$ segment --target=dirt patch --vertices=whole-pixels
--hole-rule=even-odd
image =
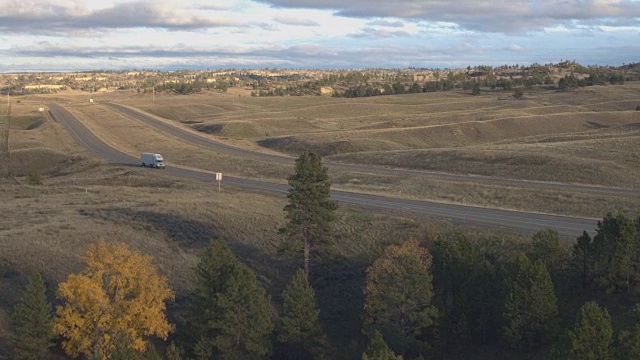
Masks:
[[[261,127],[252,122],[244,121],[237,121],[233,122],[220,123],[206,124],[198,124],[193,126],[193,128],[200,132],[222,136],[248,138],[261,137],[265,134]]]

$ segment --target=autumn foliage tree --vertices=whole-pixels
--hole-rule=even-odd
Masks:
[[[321,157],[306,149],[295,162],[295,173],[288,178],[288,182],[291,187],[288,194],[289,203],[284,208],[288,222],[280,231],[287,236],[286,247],[293,251],[301,251],[303,255],[303,263],[306,276],[309,280],[310,269],[312,258],[318,255],[322,247],[332,243],[332,223],[334,216],[334,211],[337,207],[336,202],[329,199],[331,182],[329,177],[327,168],[323,165]]]
[[[432,282],[433,278],[431,272],[432,258],[428,250],[419,246],[418,241],[409,241],[399,245],[392,245],[386,248],[383,255],[374,262],[367,270],[367,282],[364,290],[365,296],[365,330],[371,334],[378,330],[392,349],[403,354],[412,353],[416,355],[423,354],[429,346],[426,339],[437,315],[437,309],[430,303],[434,294]]]
[[[123,245],[111,245],[101,242],[89,248],[84,259],[86,266],[82,273],[70,275],[67,280],[59,285],[57,296],[64,304],[57,307],[57,317],[54,327],[55,332],[64,337],[63,348],[72,358],[83,354],[92,359],[108,359],[116,346],[128,348],[141,353],[147,348],[147,337],[156,336],[165,340],[174,327],[169,324],[165,315],[166,301],[174,299],[174,292],[168,288],[167,279],[157,274],[157,269],[151,262],[153,258],[133,251]]]

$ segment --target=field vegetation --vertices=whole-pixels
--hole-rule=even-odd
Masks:
[[[397,174],[383,171],[346,171],[331,168],[335,188],[446,202],[595,217],[610,209],[633,212],[638,210],[638,202],[631,198],[601,191],[561,190],[526,184],[521,186],[484,180],[482,176],[636,189],[640,187],[637,164],[640,148],[637,106],[638,83],[631,82],[624,85],[593,86],[573,91],[561,92],[536,88],[526,91],[523,99],[516,99],[501,92],[476,96],[461,92],[418,94],[350,99],[319,97],[270,97],[258,98],[225,94],[157,95],[155,103],[148,94],[129,96],[114,94],[96,98],[98,102],[107,101],[126,104],[187,130],[222,142],[263,152],[280,153],[293,156],[308,148],[331,161],[480,176],[472,179],[444,179],[418,172]],[[236,157],[207,150],[174,138],[103,106],[83,102],[71,105],[71,111],[113,145],[133,155],[153,148],[162,153],[174,164],[283,182],[292,164]]]
[[[205,92],[191,95],[156,94],[118,93],[93,96],[95,103],[89,104],[87,95],[26,97],[12,104],[11,132],[0,107],[0,130],[4,128],[0,198],[0,358],[10,359],[13,308],[32,271],[43,273],[48,298],[56,302],[53,292],[70,274],[83,271],[81,256],[102,239],[106,244],[123,244],[150,257],[177,297],[168,307],[168,319],[180,327],[199,256],[213,238],[223,240],[239,260],[255,273],[257,281],[271,297],[276,311],[282,310],[281,294],[300,266],[300,259],[279,253],[284,237],[277,231],[287,223],[284,196],[224,186],[221,194],[210,185],[171,177],[135,166],[111,165],[77,145],[62,126],[34,109],[40,104],[58,100],[108,144],[135,156],[142,151],[163,152],[169,166],[184,166],[285,183],[300,150],[308,147],[332,161],[518,179],[552,181],[638,189],[639,120],[636,109],[640,87],[636,82],[613,86],[595,86],[568,92],[532,88],[519,100],[501,92],[472,95],[462,91],[350,99],[325,97],[255,97]],[[368,270],[382,255],[383,263],[399,261],[402,269],[411,269],[413,262],[402,254],[423,254],[421,277],[435,281],[428,306],[429,318],[417,326],[428,326],[434,333],[413,339],[435,358],[547,358],[555,345],[563,351],[572,338],[579,338],[582,312],[572,333],[568,333],[583,303],[595,299],[610,312],[616,335],[623,329],[633,329],[632,308],[636,301],[637,267],[610,269],[603,259],[589,264],[592,272],[582,285],[570,254],[575,239],[548,240],[557,247],[546,253],[544,232],[529,245],[531,234],[512,234],[493,229],[480,229],[399,212],[380,212],[340,205],[333,220],[335,249],[313,281],[328,353],[335,358],[356,359],[367,349],[368,340],[361,332],[366,321],[367,336],[375,337],[376,330],[393,331],[395,324],[363,319]],[[534,184],[508,185],[499,181],[448,180],[419,173],[401,175],[382,172],[330,170],[332,188],[441,201],[600,218],[609,211],[630,214],[628,231],[640,212],[638,197],[603,191],[549,189]],[[188,130],[227,143],[260,151],[291,155],[291,162],[271,162],[219,153],[174,138],[99,104],[103,101],[127,104]],[[557,295],[557,318],[551,331],[546,326],[522,330],[516,312],[501,312],[503,301],[511,292],[529,293],[539,280],[544,286],[545,319],[549,319]],[[625,264],[638,260],[637,238],[628,237],[613,253]],[[474,339],[462,345],[441,335],[450,333]],[[448,293],[461,285],[481,292]],[[609,231],[627,218],[608,218]],[[394,351],[405,350],[396,340],[389,342]],[[51,355],[63,359],[59,342]],[[520,277],[520,285],[497,286]],[[562,254],[557,263],[547,262],[551,254]],[[420,251],[396,250],[403,243]],[[515,301],[507,302],[512,310],[525,306]],[[502,332],[505,326],[511,329],[505,345]],[[370,277],[384,272],[383,268],[369,272]],[[550,280],[558,294],[549,295]],[[610,274],[629,274],[626,281]],[[470,315],[491,314],[489,320]],[[168,340],[183,341],[177,334]],[[160,351],[168,344],[157,342]],[[575,279],[575,285],[560,279]]]

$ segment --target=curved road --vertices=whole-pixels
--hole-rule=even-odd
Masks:
[[[502,228],[519,231],[527,234],[531,234],[543,228],[551,228],[556,230],[565,237],[574,238],[580,235],[583,230],[592,231],[597,225],[597,220],[570,217],[539,214],[447,204],[433,203],[425,201],[398,199],[379,196],[338,191],[332,191],[332,198],[340,202],[363,206],[371,208],[408,211],[424,215],[443,217],[458,223],[464,223]],[[52,117],[66,128],[75,141],[90,151],[102,156],[110,161],[118,164],[138,166],[140,162],[138,158],[121,152],[107,145],[93,134],[68,111],[58,104],[54,103],[48,105]],[[224,177],[224,183],[247,188],[277,192],[282,194],[286,193],[288,187],[284,185],[233,177]],[[195,179],[207,182],[214,182],[212,174],[204,172],[172,167],[168,167],[163,173],[175,176]]]
[[[325,164],[331,169],[346,171],[355,171],[369,173],[377,173],[403,175],[423,175],[451,181],[468,181],[515,186],[520,186],[557,189],[607,192],[627,195],[640,196],[640,190],[565,183],[548,182],[531,180],[515,179],[473,175],[446,173],[422,170],[415,170],[385,167],[372,165],[350,164],[326,160]],[[123,105],[112,103],[103,103],[107,106],[123,114],[174,136],[195,144],[203,146],[215,151],[224,152],[231,155],[240,156],[249,156],[266,161],[278,162],[291,164],[296,158],[279,155],[264,153],[228,145],[203,136],[198,135]]]

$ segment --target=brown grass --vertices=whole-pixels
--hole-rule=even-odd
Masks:
[[[97,100],[120,102],[166,117],[177,126],[226,142],[255,149],[280,150],[294,155],[307,147],[338,161],[501,177],[634,188],[640,185],[637,155],[640,150],[638,116],[633,107],[640,92],[640,84],[631,83],[623,86],[592,87],[572,92],[558,92],[535,89],[527,93],[526,100],[502,99],[500,93],[476,97],[454,92],[353,99],[339,99],[322,97],[282,98],[233,97],[226,94],[201,94],[190,96],[158,95],[154,104],[148,95],[109,94]],[[84,102],[70,106],[84,122],[112,144],[134,155],[153,148],[175,164],[282,182],[292,168],[275,163],[265,163],[252,159],[240,159],[179,141],[101,106]],[[453,195],[471,192],[473,184],[456,182],[446,185],[451,192],[425,191],[418,184],[439,182],[427,176],[416,175],[394,181],[417,184],[415,189],[408,188],[400,195],[428,199],[547,212],[551,209],[564,209],[562,213],[589,216],[594,214],[586,193],[578,196],[556,191],[552,192],[568,202],[558,206],[550,206],[534,199],[534,193],[525,186],[503,191],[517,198],[502,198],[497,204],[492,192],[479,192],[479,198]],[[357,184],[341,181],[349,177],[334,170],[335,187],[346,187],[359,191],[372,191]],[[635,210],[623,196],[618,200],[608,196],[607,204],[618,210]],[[518,193],[532,195],[525,199],[518,199]],[[377,181],[377,175],[371,175],[368,184]]]
[[[640,92],[640,84],[631,83],[623,86],[603,86],[586,88],[573,92],[556,92],[538,89],[527,92],[525,100],[515,100],[499,93],[475,97],[455,92],[353,99],[313,97],[257,98],[216,93],[207,93],[185,96],[157,94],[155,104],[150,95],[133,93],[96,94],[95,100],[123,103],[169,118],[165,120],[190,131],[238,146],[265,151],[278,150],[294,155],[307,147],[338,161],[467,174],[633,188],[640,188],[640,171],[636,165],[640,148],[639,118],[633,107]],[[353,174],[337,171],[332,172],[335,187],[364,192],[390,193],[395,196],[533,211],[598,217],[605,210],[638,211],[635,199],[609,194],[532,188],[528,186],[508,187],[488,183],[448,182],[417,174],[397,176],[375,174]],[[97,103],[91,104],[82,96],[63,102],[88,127],[111,145],[134,156],[143,151],[162,152],[170,165],[178,165],[235,175],[284,182],[293,165],[227,155],[176,139]],[[29,147],[39,146],[36,140]]]
[[[47,119],[33,126],[40,119],[31,109],[51,97],[36,97],[23,100],[14,110],[24,121],[11,131],[11,146],[18,183],[0,183],[0,336],[0,353],[6,354],[10,309],[28,271],[42,271],[51,290],[71,273],[81,270],[80,258],[89,245],[101,239],[110,242],[124,242],[136,250],[152,255],[161,272],[168,276],[171,287],[183,296],[189,285],[190,268],[195,264],[197,251],[214,237],[226,239],[239,257],[253,268],[275,299],[298,262],[276,254],[280,238],[276,230],[283,224],[285,197],[224,186],[221,194],[208,184],[168,177],[159,171],[150,176],[140,168],[110,165],[77,145],[60,125]],[[429,94],[421,96],[382,97],[375,99],[288,98],[259,99],[242,97],[229,104],[226,95],[158,96],[165,110],[179,114],[199,116],[203,124],[223,123],[221,136],[237,136],[223,141],[253,144],[270,136],[258,134],[263,131],[292,131],[295,136],[315,136],[321,146],[327,146],[342,125],[345,133],[387,134],[375,140],[368,136],[346,140],[344,156],[347,160],[381,164],[386,157],[395,157],[390,164],[411,167],[413,158],[423,168],[434,162],[443,163],[442,171],[485,170],[492,174],[529,177],[536,171],[564,171],[570,163],[558,155],[564,154],[571,159],[584,159],[579,165],[594,173],[600,165],[610,174],[632,174],[637,136],[627,119],[614,117],[608,127],[579,129],[581,119],[566,120],[575,126],[566,131],[523,133],[514,125],[508,136],[492,141],[462,133],[466,145],[453,148],[413,148],[387,135],[434,125],[464,129],[479,109],[488,109],[482,122],[518,123],[514,114],[543,118],[567,112],[568,107],[582,107],[585,113],[593,113],[588,104],[576,105],[565,99],[562,104],[533,106],[524,102],[504,103],[488,96],[477,99],[458,94]],[[335,188],[413,198],[598,217],[610,210],[640,211],[637,199],[607,194],[459,182],[447,182],[420,175],[400,176],[332,171]],[[262,176],[283,182],[292,166],[218,154],[192,144],[185,143],[125,117],[98,104],[91,105],[82,97],[60,99],[89,127],[113,146],[133,155],[148,149],[166,154],[167,162],[252,177]],[[385,245],[413,237],[424,239],[434,233],[458,230],[445,222],[399,213],[379,213],[341,206],[337,220],[338,254],[361,274]],[[357,325],[358,312],[343,308],[329,315],[336,327]],[[152,108],[153,104],[145,98],[112,93],[109,99]],[[32,168],[42,169],[43,186],[27,186],[26,177]],[[367,140],[376,145],[378,152],[362,152]],[[609,116],[622,103],[605,103]],[[359,329],[344,327],[342,333],[358,333]],[[561,99],[584,95],[579,94],[557,94]],[[445,110],[461,103],[450,117]],[[346,321],[344,314],[352,314],[356,321]],[[333,114],[337,118],[321,121],[326,114]],[[511,111],[511,120],[498,120]],[[624,183],[625,179],[613,178],[612,182]],[[191,124],[176,123],[192,130]],[[368,105],[378,110],[369,114]],[[360,294],[356,285],[350,291]],[[527,166],[532,170],[514,171]]]
[[[51,294],[57,285],[71,273],[82,269],[80,258],[90,245],[100,240],[123,243],[140,252],[152,255],[161,273],[168,276],[170,286],[182,297],[189,288],[191,271],[197,260],[196,253],[212,239],[221,238],[228,242],[236,254],[256,272],[260,280],[275,298],[283,289],[297,263],[296,259],[279,256],[276,249],[281,239],[277,231],[284,221],[283,207],[286,201],[285,197],[224,186],[220,194],[209,185],[167,177],[158,172],[157,176],[149,177],[137,169],[85,163],[74,174],[46,178],[44,186],[14,185],[0,185],[0,211],[3,215],[0,225],[0,288],[3,292],[0,308],[0,352],[6,354],[10,310],[28,271],[39,271],[44,274]],[[367,264],[385,245],[420,235],[422,221],[391,214],[379,214],[342,207],[337,218],[338,255],[360,259]]]

